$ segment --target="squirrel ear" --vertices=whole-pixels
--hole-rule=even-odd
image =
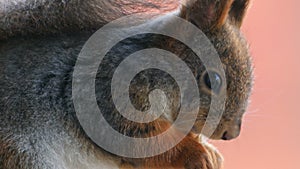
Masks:
[[[181,13],[181,17],[182,17],[190,21],[194,24],[198,26],[203,29],[212,29],[221,27],[225,22],[228,17],[231,6],[234,0],[188,0],[185,6],[182,6]]]
[[[234,0],[234,1],[231,8],[230,12],[230,16],[233,22],[239,27],[241,27],[244,17],[249,5],[250,0]]]

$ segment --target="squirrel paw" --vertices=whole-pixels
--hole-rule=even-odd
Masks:
[[[220,153],[215,147],[208,143],[205,143],[204,146],[207,152],[208,158],[209,156],[209,161],[210,161],[214,169],[222,169],[223,167],[223,157]]]
[[[186,162],[185,165],[185,169],[222,169],[223,165],[223,158],[222,156],[217,149],[210,144],[208,143],[204,143],[203,145],[205,149],[206,152],[196,152],[190,155],[190,156]]]

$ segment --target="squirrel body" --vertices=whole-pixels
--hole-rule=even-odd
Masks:
[[[229,140],[238,136],[240,131],[242,117],[247,106],[252,84],[252,65],[247,43],[240,31],[240,27],[249,2],[248,0],[226,0],[214,1],[198,0],[188,3],[180,8],[178,2],[170,0],[165,3],[153,1],[139,1],[133,4],[130,0],[106,1],[89,0],[85,1],[70,1],[26,1],[24,6],[12,6],[0,12],[0,84],[0,168],[9,169],[46,168],[52,169],[87,168],[174,168],[197,169],[219,169],[222,165],[222,157],[219,152],[206,142],[200,142],[197,134],[201,130],[205,122],[211,100],[211,93],[209,84],[205,78],[207,71],[203,64],[187,46],[169,37],[150,34],[143,34],[128,38],[120,42],[108,53],[99,67],[96,82],[96,94],[99,107],[102,111],[104,117],[113,128],[124,135],[132,137],[145,137],[154,136],[168,129],[176,117],[180,104],[180,96],[178,87],[169,75],[161,71],[156,70],[143,72],[137,75],[131,83],[129,91],[132,103],[140,110],[146,110],[150,107],[148,96],[150,92],[157,88],[165,91],[170,107],[170,114],[147,124],[143,124],[132,122],[120,115],[113,105],[110,92],[110,80],[115,69],[121,61],[134,52],[151,47],[159,48],[171,51],[188,64],[197,79],[201,96],[201,105],[196,122],[191,132],[178,145],[164,153],[153,157],[137,159],[120,157],[105,151],[94,143],[85,133],[81,127],[76,116],[72,100],[72,75],[75,63],[82,46],[94,32],[104,24],[120,16],[150,10],[158,10],[162,13],[177,9],[177,15],[191,22],[202,30],[214,46],[219,54],[225,70],[227,82],[227,97],[224,114],[218,127],[211,138]],[[158,18],[168,19],[167,15]]]

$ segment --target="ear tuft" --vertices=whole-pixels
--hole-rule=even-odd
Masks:
[[[239,27],[241,27],[245,14],[249,6],[250,2],[250,0],[235,0],[232,5],[230,12],[230,16],[233,22]]]
[[[233,0],[191,0],[186,3],[186,6],[183,6],[181,12],[181,17],[182,17],[190,21],[194,24],[198,26],[203,29],[217,29],[221,27],[225,22],[228,17],[231,6],[233,2]]]
[[[220,0],[217,6],[216,7],[217,11],[215,12],[217,13],[216,18],[216,19],[214,26],[213,24],[214,28],[219,28],[223,25],[224,25],[225,22],[228,17],[229,13],[230,10],[234,0]]]

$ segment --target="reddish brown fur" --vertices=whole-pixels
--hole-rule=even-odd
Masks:
[[[219,154],[208,146],[202,145],[197,138],[193,134],[189,134],[175,147],[160,155],[148,158],[140,159],[123,159],[136,168],[146,169],[147,168],[166,168],[175,169],[179,168],[194,169],[218,169],[213,166],[221,166],[221,164],[216,164],[220,162],[218,158],[222,157]],[[172,125],[168,122],[163,120],[158,120],[154,123],[152,123],[154,130],[153,130],[145,135],[150,136],[154,136],[159,134],[168,129]],[[125,162],[123,168],[129,167],[128,163]],[[146,124],[141,124],[140,128],[144,128]],[[170,141],[172,138],[170,136]],[[158,140],[158,145],[160,142]],[[149,127],[149,124],[146,125]]]

